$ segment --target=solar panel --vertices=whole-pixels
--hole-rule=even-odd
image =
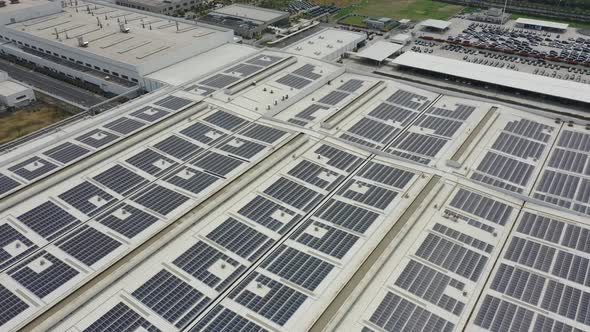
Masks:
[[[108,188],[122,195],[126,195],[130,192],[142,187],[148,183],[146,179],[130,170],[122,166],[117,164],[97,175],[93,177],[94,180]]]
[[[141,151],[132,157],[126,159],[126,162],[132,165],[145,172],[154,176],[159,177],[169,169],[175,167],[178,163],[169,158],[150,149],[146,149]]]
[[[232,157],[223,155],[215,152],[207,151],[198,158],[190,163],[194,165],[214,174],[224,177],[230,173],[243,164],[243,161]]]
[[[250,159],[257,155],[260,151],[264,150],[265,146],[254,142],[236,138],[234,138],[224,144],[219,148],[222,150],[228,152],[239,157],[242,157],[246,159]]]
[[[17,230],[8,224],[2,224],[0,227],[0,269],[2,270],[10,265],[38,248],[35,244]]]
[[[306,289],[313,291],[317,288],[332,270],[334,267],[333,265],[308,254],[282,244],[277,250],[273,251],[269,257],[265,259],[261,266],[267,270]]]
[[[343,258],[357,241],[359,237],[336,228],[317,221],[307,220],[291,237],[292,239],[309,247],[339,259]]]
[[[284,58],[281,57],[263,54],[254,57],[244,62],[260,66],[266,67],[279,61]]]
[[[57,165],[36,156],[29,158],[24,161],[17,164],[8,168],[8,170],[12,172],[29,181],[39,177],[51,171],[57,167]]]
[[[401,169],[370,161],[361,170],[357,176],[393,187],[401,189],[405,188],[407,184],[411,181],[415,174]]]
[[[521,119],[519,120],[515,120],[507,123],[504,130],[515,134],[547,143],[551,136],[548,132],[553,129],[553,127],[533,121],[526,119]]]
[[[390,126],[382,122],[377,121],[366,118],[362,118],[356,123],[348,129],[348,132],[368,139],[382,144],[387,144],[399,133],[400,129]]]
[[[190,142],[175,135],[172,135],[161,141],[153,145],[153,147],[169,155],[185,161],[189,159],[204,149],[197,145]]]
[[[159,185],[153,184],[132,198],[132,200],[145,207],[162,215],[166,215],[168,214],[186,202],[189,198],[177,192]]]
[[[166,270],[162,270],[134,291],[132,295],[163,318],[180,329],[184,327],[198,315],[211,300],[203,294],[192,287],[190,285]]]
[[[320,74],[314,73],[314,71],[316,67],[314,65],[308,64],[304,64],[304,65],[293,71],[292,73],[312,80],[316,80],[323,76]]]
[[[216,89],[194,84],[188,87],[189,88],[184,89],[184,91],[196,93],[200,95],[205,96],[209,95],[216,91]]]
[[[465,244],[486,253],[491,253],[494,247],[494,246],[483,241],[466,234],[458,231],[450,227],[448,227],[439,223],[437,223],[433,226],[433,230]]]
[[[51,158],[64,164],[66,164],[72,161],[81,157],[90,152],[90,150],[78,145],[68,142],[66,142],[44,152],[43,154]]]
[[[203,191],[209,187],[219,179],[216,177],[192,168],[187,167],[183,167],[171,175],[167,176],[164,180],[169,183],[193,193],[198,195]]]
[[[362,160],[358,157],[352,154],[331,146],[323,144],[319,148],[314,151],[318,155],[328,159],[327,165],[349,172],[350,172],[359,166]]]
[[[264,193],[294,207],[302,210],[308,212],[323,199],[324,196],[315,191],[297,183],[282,177],[281,177],[265,190]]]
[[[149,122],[153,122],[170,114],[170,112],[157,108],[149,106],[146,106],[130,114],[131,115],[135,117]]]
[[[12,178],[0,173],[0,195],[4,194],[20,186],[20,182],[17,181],[13,179]]]
[[[363,208],[359,207],[333,199],[331,199],[326,203],[313,215],[324,220],[362,234],[373,224],[379,215],[376,213]]]
[[[545,145],[528,139],[502,132],[492,146],[492,149],[499,151],[525,159],[532,158],[536,159],[540,158],[544,150]]]
[[[226,137],[226,134],[222,132],[204,124],[200,122],[197,122],[179,132],[195,140],[205,144],[213,145],[221,140]]]
[[[489,295],[487,295],[482,304],[480,310],[475,319],[475,325],[488,329],[495,332],[506,331],[516,331],[528,329],[531,325],[534,312],[512,303]]]
[[[208,234],[207,233],[207,238],[211,240],[232,252],[250,261],[256,260],[270,248],[274,242],[272,239],[235,219],[230,217]]]
[[[337,91],[332,91],[320,99],[319,98],[318,103],[321,103],[329,105],[336,105],[349,96],[349,94],[345,92]]]
[[[301,219],[301,215],[270,200],[261,196],[257,196],[241,208],[238,212],[241,215],[259,224],[280,234],[284,234],[291,226]]]
[[[115,200],[115,198],[103,190],[87,181],[85,181],[62,193],[58,197],[80,211],[89,216],[93,216],[110,203]]]
[[[311,83],[311,81],[291,74],[288,74],[278,79],[276,82],[295,89],[301,89]]]
[[[338,88],[338,90],[349,92],[354,92],[362,87],[364,81],[356,79],[349,79]]]
[[[29,305],[2,285],[0,283],[0,326],[2,326],[29,308]]]
[[[84,332],[98,332],[111,331],[132,332],[136,332],[142,330],[152,332],[160,332],[160,330],[158,329],[147,320],[123,303],[121,302],[117,304],[102,316],[85,329]]]
[[[164,98],[153,103],[155,105],[176,111],[177,111],[184,108],[193,102],[192,100],[174,96],[168,96]]]
[[[429,157],[435,157],[444,146],[447,142],[447,140],[442,138],[411,132],[406,132],[401,135],[400,139],[397,140],[392,147],[400,150],[407,151],[421,155]]]
[[[531,267],[544,272],[548,272],[551,266],[551,264],[556,253],[556,249],[536,242],[537,241],[528,240],[520,237],[514,236],[511,241],[509,246],[505,254],[504,258],[511,261],[519,263],[523,265]]]
[[[583,180],[579,177],[574,176],[564,173],[549,170],[545,170],[537,186],[537,192],[548,193],[560,197],[565,198],[569,201],[573,200],[578,188]],[[577,198],[580,198],[583,202],[583,191],[580,191]]]
[[[312,121],[316,119],[315,113],[321,110],[326,110],[330,109],[328,107],[316,104],[311,104],[311,105],[307,107],[302,111],[295,115],[295,117],[307,120]]]
[[[368,115],[372,117],[386,121],[390,121],[395,123],[399,123],[400,125],[405,126],[411,122],[418,114],[418,113],[393,105],[386,103],[381,103],[371,111]]]
[[[224,72],[224,73],[241,76],[242,77],[249,76],[263,69],[262,67],[255,65],[241,63],[230,68],[225,71]]]
[[[414,110],[420,110],[428,104],[428,98],[417,94],[402,90],[398,90],[387,98],[387,102],[395,104]]]
[[[350,180],[338,192],[338,194],[346,198],[351,199],[357,202],[371,206],[375,208],[383,210],[387,208],[395,198],[397,196],[397,192],[386,189],[369,183],[357,180]]]
[[[84,225],[57,242],[57,246],[65,252],[88,266],[91,266],[118,248],[121,244],[120,242],[106,235],[91,227]]]
[[[100,148],[118,139],[119,137],[118,135],[99,129],[95,129],[83,135],[74,138],[78,141],[95,148]]]
[[[204,80],[199,82],[199,84],[219,89],[226,87],[241,79],[242,78],[238,77],[222,74],[217,74]]]
[[[174,260],[173,264],[177,266],[194,277],[210,287],[218,291],[222,291],[236,279],[246,269],[243,265],[209,245],[201,241],[199,241]]]
[[[222,111],[218,111],[206,117],[204,120],[205,121],[224,129],[232,131],[248,123],[248,121],[238,116]]]
[[[563,130],[565,131],[561,132],[559,140],[557,144],[558,146],[568,148],[587,153],[590,152],[590,135],[585,133],[576,132],[568,130]]]
[[[527,184],[534,170],[534,166],[493,152],[487,152],[477,168],[477,170],[490,175],[514,184],[524,186]]]
[[[68,230],[80,224],[80,221],[63,209],[51,201],[47,201],[38,206],[17,217],[18,220],[35,232],[48,240],[53,240]]]
[[[534,305],[538,305],[541,296],[541,292],[545,286],[546,278],[529,272],[525,270],[505,264],[501,264],[491,284],[490,288],[496,291],[530,304]],[[532,291],[525,292],[525,288],[530,288]]]
[[[304,302],[307,297],[303,294],[270,278],[256,272],[252,272],[230,293],[229,297],[242,306],[259,314],[277,324],[283,326]],[[263,290],[259,292],[252,292],[257,289]]]
[[[217,305],[196,325],[189,331],[194,332],[200,331],[207,332],[229,332],[233,331],[256,332],[269,332],[255,323],[237,314],[233,311],[224,307],[221,305]]]
[[[145,123],[129,118],[125,117],[121,117],[104,125],[104,127],[114,131],[122,135],[126,135],[131,133],[139,129],[145,125]]]
[[[450,138],[456,133],[463,123],[459,121],[448,119],[427,115],[424,115],[416,122],[416,126],[433,130],[433,134],[442,136]]]
[[[38,297],[43,298],[51,293],[79,274],[79,272],[67,264],[45,251],[41,251],[9,271],[8,274],[15,280]]]
[[[455,109],[451,110],[449,109],[436,107],[432,107],[427,113],[452,119],[460,120],[462,121],[467,120],[476,109],[476,107],[460,104],[455,104]]]
[[[255,123],[244,130],[241,135],[260,141],[271,144],[274,143],[286,134],[286,132],[282,130],[271,127]]]
[[[129,204],[122,203],[117,205],[107,212],[102,215],[97,219],[100,223],[113,230],[129,238],[132,238],[139,234],[157,221],[158,221],[158,218]]]
[[[556,147],[552,152],[551,156],[548,163],[548,166],[562,170],[580,174],[583,174],[584,170],[584,166],[586,165],[588,159],[588,155],[583,153],[561,149]],[[586,174],[590,174],[590,165],[586,167],[587,171]]]
[[[305,182],[320,188],[330,191],[342,181],[343,176],[339,174],[307,160],[301,160],[297,165],[288,172],[288,174]]]
[[[302,121],[295,119],[289,119],[288,122],[295,125],[299,126],[304,127],[308,124],[308,122]]]

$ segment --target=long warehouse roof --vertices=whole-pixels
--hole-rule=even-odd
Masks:
[[[540,20],[525,18],[518,18],[515,22],[518,24],[532,25],[537,26],[556,29],[565,30],[568,28],[569,24],[555,22]]]

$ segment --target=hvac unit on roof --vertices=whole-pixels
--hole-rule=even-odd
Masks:
[[[131,30],[127,27],[125,25],[123,22],[119,22],[120,31],[123,33],[129,33],[130,31]]]
[[[78,36],[78,46],[81,47],[88,47],[89,43],[88,41],[84,41],[84,39],[81,35],[79,38]]]

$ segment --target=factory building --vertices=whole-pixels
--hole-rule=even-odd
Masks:
[[[199,20],[219,26],[234,30],[235,34],[247,38],[253,38],[260,35],[268,26],[273,25],[280,27],[289,25],[289,13],[281,11],[242,4],[233,4],[209,12],[208,15]]]

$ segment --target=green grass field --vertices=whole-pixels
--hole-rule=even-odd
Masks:
[[[349,16],[339,21],[339,23],[353,25],[359,27],[366,27],[366,24],[362,21],[366,18],[362,16]]]
[[[354,5],[355,9],[343,10],[346,13],[338,13],[337,16],[341,17],[345,14],[353,12],[374,17],[390,17],[396,19],[402,19],[406,18],[416,22],[429,18],[438,19],[447,19],[460,11],[464,7],[431,0],[321,0],[318,2],[329,4],[333,3],[339,6],[344,7]]]

